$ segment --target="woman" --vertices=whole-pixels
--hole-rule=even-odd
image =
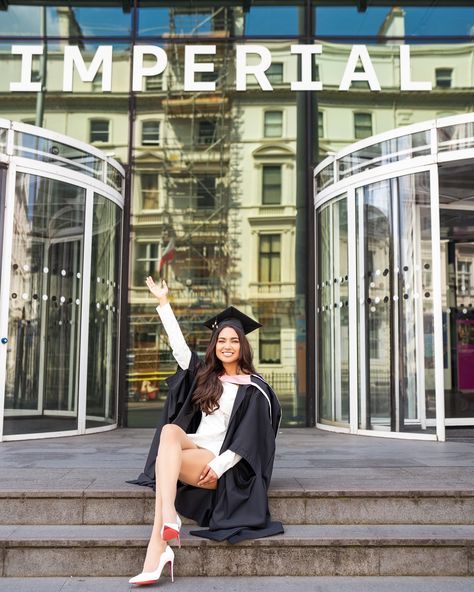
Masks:
[[[254,370],[251,349],[245,334],[261,326],[232,306],[204,324],[213,331],[203,362],[188,347],[168,301],[168,288],[164,280],[158,285],[148,276],[146,283],[151,292],[160,301],[157,309],[166,331],[179,369],[168,381],[169,391],[162,417],[151,446],[144,472],[133,483],[155,487],[155,473],[157,485],[154,522],[142,573],[129,580],[136,585],[158,581],[165,564],[170,563],[172,576],[174,553],[166,542],[180,537],[181,522],[177,512],[196,521],[201,526],[209,526],[208,530],[191,531],[198,536],[234,543],[248,539],[283,533],[282,523],[270,521],[267,496],[275,451],[275,439],[281,416],[280,404],[271,388]]]

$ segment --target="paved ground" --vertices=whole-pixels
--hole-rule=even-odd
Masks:
[[[282,429],[277,442],[277,454],[272,485],[274,489],[308,489],[338,491],[376,490],[472,490],[474,486],[474,442],[459,441],[433,442],[355,436],[326,432],[310,428],[302,429]],[[121,429],[105,433],[44,440],[7,442],[0,444],[0,490],[24,490],[49,489],[64,490],[91,489],[126,489],[133,487],[124,481],[135,477],[143,467],[154,430],[147,429]]]
[[[272,489],[299,489],[329,491],[354,491],[441,490],[472,491],[474,487],[474,443],[469,432],[460,440],[443,443],[354,436],[325,432],[313,429],[293,429],[282,429],[277,442],[277,453]],[[125,483],[126,479],[134,478],[143,467],[153,431],[144,429],[121,429],[110,432],[79,437],[0,443],[0,491],[48,490],[73,491],[90,489],[101,490],[126,490],[133,486]],[[396,592],[402,589],[412,592],[474,592],[474,578],[397,578],[391,577],[355,578],[310,578],[306,577],[278,578],[180,578],[172,585],[168,577],[147,589],[161,588],[179,592]],[[124,578],[0,578],[0,592],[124,592],[132,589]]]
[[[123,578],[31,578],[27,579],[11,578],[0,579],[0,592],[127,592],[131,589],[136,590],[164,590],[170,592],[399,592],[403,589],[407,592],[472,592],[474,588],[474,578],[418,577],[372,577],[333,577],[272,577],[250,578],[179,578],[173,584],[167,576],[157,584],[140,588],[133,588],[125,582]]]

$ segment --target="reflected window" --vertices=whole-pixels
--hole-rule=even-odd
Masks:
[[[436,68],[435,72],[436,86],[438,88],[452,88],[452,79],[453,69],[449,68]]]
[[[90,121],[90,135],[89,133],[91,143],[97,142],[108,143],[110,135],[110,121],[103,119],[95,119]]]
[[[261,364],[281,364],[281,335],[280,328],[277,326],[260,330],[259,339],[259,360]]]
[[[160,121],[144,121],[142,124],[142,145],[160,145]]]
[[[281,234],[269,234],[267,235],[260,235],[259,240],[259,282],[264,283],[276,283],[280,282],[281,272]]]
[[[370,113],[354,113],[354,137],[357,139],[363,139],[373,135],[372,114]]]
[[[201,244],[197,243],[192,245],[189,251],[187,259],[189,266],[186,276],[191,280],[193,287],[200,286],[205,286],[209,287],[215,280],[213,276],[213,265],[222,257],[222,253],[220,247],[214,244]]]
[[[279,62],[271,64],[265,73],[271,85],[283,83],[283,63]]]
[[[282,165],[264,165],[262,168],[262,205],[277,205],[281,204],[282,192]]]
[[[464,260],[457,260],[457,290],[459,296],[465,296],[470,294],[471,290],[471,272],[472,262]]]
[[[146,210],[156,210],[159,206],[159,175],[152,173],[143,173],[140,175],[141,187],[141,209]]]
[[[102,82],[103,78],[101,72],[98,72],[95,76],[93,81],[91,83],[91,87],[93,92],[102,92]]]
[[[323,138],[324,136],[324,113],[320,111],[318,111],[318,136],[319,138]]]
[[[205,120],[199,122],[198,131],[197,143],[200,145],[208,145],[213,144],[216,140],[216,120]]]
[[[283,111],[267,111],[264,115],[264,137],[281,137],[283,134]]]
[[[218,71],[214,69],[214,71],[210,72],[211,71],[205,72],[198,72],[195,74],[195,78],[196,82],[216,82],[219,76],[219,72]],[[203,61],[205,60],[200,60]]]
[[[147,243],[143,242],[138,242],[136,246],[135,268],[134,281],[134,286],[144,287],[145,278],[150,275],[154,277],[158,269],[159,251],[159,246],[158,242],[151,242]]]
[[[145,87],[147,91],[161,91],[163,88],[163,79],[162,75],[158,75],[156,76],[150,76],[145,78]]]
[[[351,87],[355,89],[355,88],[368,89],[370,88],[369,85],[368,81],[364,80],[352,80],[351,83]],[[358,64],[355,68],[354,72],[357,73],[365,73],[365,71],[364,67],[360,64]]]
[[[215,208],[215,197],[216,189],[215,191],[216,181],[215,177],[208,175],[204,176],[198,177],[197,182],[197,189],[196,193],[197,197],[197,208]]]

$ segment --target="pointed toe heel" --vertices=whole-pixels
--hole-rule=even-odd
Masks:
[[[167,545],[165,551],[161,554],[157,568],[151,572],[143,572],[133,577],[129,580],[129,584],[140,585],[152,584],[159,580],[164,567],[168,562],[170,565],[170,573],[172,582],[174,582],[174,575],[173,571],[174,559],[174,551]]]

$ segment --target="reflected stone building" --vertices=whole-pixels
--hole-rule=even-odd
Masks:
[[[239,7],[200,8],[169,7],[160,25],[165,32],[149,42],[164,47],[169,62],[164,74],[144,78],[142,92],[130,93],[130,43],[114,39],[112,91],[102,92],[102,71],[91,82],[82,82],[75,72],[72,92],[62,92],[64,45],[79,45],[86,64],[91,64],[98,42],[89,40],[74,9],[63,6],[53,13],[60,38],[48,43],[43,127],[94,146],[123,165],[127,172],[125,238],[129,240],[128,306],[126,354],[126,392],[121,393],[122,422],[132,426],[153,426],[166,393],[165,379],[174,372],[175,364],[144,281],[147,274],[168,280],[174,308],[192,348],[203,354],[209,337],[201,323],[218,309],[233,303],[265,326],[250,337],[258,369],[274,386],[282,401],[286,426],[311,424],[313,420],[346,429],[356,408],[349,391],[354,380],[363,380],[351,371],[348,346],[350,330],[349,307],[344,305],[318,323],[316,337],[312,337],[311,305],[314,289],[309,272],[314,237],[307,222],[312,216],[313,197],[300,179],[311,174],[309,164],[345,150],[353,142],[418,122],[474,111],[472,95],[474,51],[470,43],[411,45],[411,80],[432,82],[432,91],[400,92],[400,45],[389,37],[405,35],[403,10],[393,8],[380,26],[377,40],[367,48],[382,90],[374,93],[365,81],[354,81],[347,93],[339,89],[352,45],[323,40],[322,54],[315,57],[315,77],[324,87],[314,94],[312,129],[305,129],[304,93],[290,91],[291,82],[299,79],[298,57],[290,52],[295,40],[258,40],[272,53],[272,64],[265,73],[274,90],[264,93],[253,76],[248,76],[246,92],[235,90],[235,39],[245,34],[246,13]],[[317,212],[315,252],[321,281],[338,280],[334,286],[317,293],[318,307],[349,301],[350,236],[347,202],[340,200]],[[386,430],[391,421],[390,383],[392,368],[387,361],[394,352],[387,329],[391,320],[377,314],[363,319],[371,326],[365,337],[380,379],[372,385],[372,423]],[[9,92],[9,83],[20,79],[20,59],[5,45],[1,47],[0,116],[30,125],[36,121],[38,94]],[[394,251],[387,240],[386,209],[381,196],[394,189],[381,182],[367,196],[367,228],[371,228],[373,245],[360,246],[373,269],[384,270]],[[196,73],[196,80],[217,83],[215,92],[183,91],[184,45],[216,45],[216,55],[198,58],[215,63],[213,72]],[[442,242],[440,255],[446,262],[439,271],[466,296],[473,290],[470,244],[457,245],[457,266],[453,267],[453,248]],[[423,133],[411,143],[391,139],[373,161],[407,150],[416,157],[425,155],[426,139]],[[78,409],[67,402],[71,388],[66,383],[52,396],[44,384],[20,388],[26,393],[39,388],[45,397],[57,397],[56,405],[71,415],[75,429]],[[351,154],[341,160],[341,173],[349,178],[363,170],[368,155]],[[317,387],[307,390],[306,362],[317,356]],[[329,190],[335,179],[325,167],[319,173],[318,192]],[[420,241],[420,266],[432,258],[430,238]],[[421,338],[419,333],[407,337],[406,354],[411,360]],[[101,417],[112,402],[104,396],[90,417]],[[418,199],[427,191],[424,175],[416,177]],[[426,395],[427,419],[433,419],[434,397]],[[406,419],[418,414],[419,403],[407,405]],[[434,384],[434,369],[425,368],[425,385]],[[385,288],[376,284],[369,298],[381,298]],[[40,62],[33,59],[33,80],[40,78]],[[92,351],[91,362],[99,376],[101,363]],[[13,382],[16,367],[10,359],[7,374]],[[442,303],[450,302],[454,295],[446,290]],[[444,373],[452,378],[450,356]],[[420,281],[430,284],[429,269]],[[59,345],[58,356],[66,354],[64,344]],[[17,195],[31,191],[26,184]],[[154,65],[151,56],[144,65]]]

